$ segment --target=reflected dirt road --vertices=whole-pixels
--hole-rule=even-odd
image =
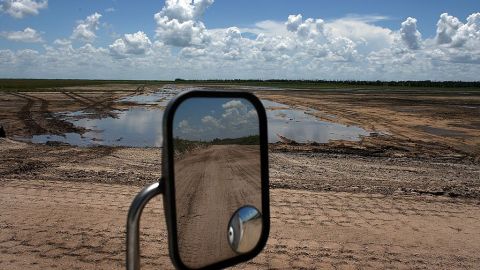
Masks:
[[[261,210],[260,150],[258,145],[214,145],[187,154],[175,162],[176,205],[180,256],[187,265],[194,267],[200,267],[235,256],[228,243],[227,231],[230,219],[237,209],[245,205],[252,205]]]

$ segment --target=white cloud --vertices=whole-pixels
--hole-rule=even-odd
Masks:
[[[123,38],[115,40],[113,44],[109,45],[109,48],[112,55],[118,58],[124,58],[130,55],[144,55],[148,53],[152,47],[152,43],[146,34],[142,30],[132,34],[125,34]]]
[[[107,8],[106,7],[105,12],[114,12],[117,10],[115,8],[111,7]]]
[[[222,105],[222,108],[227,109],[225,110],[232,109],[240,109],[244,108],[244,104],[239,100],[232,100]]]
[[[74,39],[78,39],[87,42],[91,42],[95,40],[96,36],[95,31],[99,29],[99,21],[102,16],[102,15],[96,12],[95,13],[90,15],[84,20],[80,20],[77,25],[73,31],[71,38]]]
[[[409,49],[415,50],[420,49],[421,45],[421,35],[419,31],[417,29],[417,24],[416,26],[417,21],[415,18],[409,17],[401,24],[401,26],[400,33],[402,41],[404,42]]]
[[[437,43],[440,44],[447,44],[451,43],[458,30],[463,24],[458,19],[458,18],[451,16],[446,13],[442,13],[439,20],[437,23],[436,38]]]
[[[3,0],[0,4],[0,11],[4,12],[15,18],[20,19],[27,15],[38,15],[40,9],[45,9],[49,5],[47,0],[42,1],[30,0]]]
[[[185,128],[186,128],[190,125],[189,124],[187,120],[183,120],[181,121],[180,121],[178,126],[180,129]]]
[[[386,18],[381,16],[369,16],[365,17],[355,16],[350,16],[345,18],[334,20],[325,24],[325,27],[330,34],[331,35],[337,37],[346,37],[355,42],[359,51],[366,53],[379,50],[390,47],[394,41],[392,30],[372,24],[371,21],[378,20]]]
[[[214,128],[225,128],[219,123],[221,122],[213,117],[214,116],[207,115],[201,119],[201,121],[205,126],[205,127],[209,129]]]
[[[12,41],[23,42],[34,43],[39,42],[43,42],[43,40],[40,34],[34,29],[27,27],[22,31],[2,32],[0,32],[0,36]]]
[[[267,79],[274,78],[297,79],[435,80],[477,80],[480,72],[480,13],[473,13],[464,22],[447,14],[440,15],[436,36],[423,38],[417,28],[416,18],[409,18],[395,28],[391,29],[378,25],[377,21],[388,19],[383,16],[366,16],[352,15],[332,20],[324,20],[320,18],[306,18],[300,14],[290,15],[283,21],[264,20],[247,27],[235,27],[208,29],[202,22],[202,16],[213,1],[170,0],[154,17],[157,24],[155,40],[151,40],[144,31],[117,36],[111,45],[104,47],[92,46],[101,15],[96,13],[79,22],[70,39],[57,39],[51,45],[43,44],[44,49],[36,52],[5,50],[0,51],[0,74],[13,77],[25,74],[29,77],[70,77],[74,74],[80,78],[172,79],[177,78],[207,79],[214,78]],[[85,40],[87,44],[75,48],[73,38]],[[225,109],[225,116],[238,114],[235,108]]]
[[[63,46],[71,46],[72,43],[71,40],[65,39],[58,39],[54,40],[54,45]]]
[[[442,13],[437,24],[437,33],[436,40],[438,44],[447,44],[453,47],[461,47],[465,45],[472,45],[476,46],[480,45],[480,13],[474,13],[467,17],[467,21],[464,25],[458,18],[451,16],[446,13]]]
[[[299,27],[302,22],[302,15],[300,14],[296,15],[289,15],[286,23],[285,24],[287,28],[288,31],[295,32],[297,31]]]
[[[205,45],[209,40],[209,36],[205,26],[200,20],[205,11],[213,2],[213,0],[199,0],[195,1],[185,0],[166,0],[165,5],[162,10],[154,15],[154,18],[157,24],[156,37],[166,45],[171,45],[180,47],[197,46]]]
[[[254,134],[258,134],[258,116],[257,112],[249,101],[238,99],[232,99],[211,111],[211,114],[207,113],[192,121],[184,119],[178,122],[174,128],[174,136],[194,140],[211,140],[217,138],[236,138],[244,136],[248,136]]]

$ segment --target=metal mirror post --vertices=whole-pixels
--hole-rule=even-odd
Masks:
[[[129,210],[127,219],[126,236],[127,234],[126,241],[127,251],[126,264],[128,270],[136,270],[140,269],[140,251],[139,238],[140,218],[143,210],[146,204],[153,198],[163,192],[162,178],[159,183],[154,183],[146,187],[140,192],[137,194],[132,203]]]

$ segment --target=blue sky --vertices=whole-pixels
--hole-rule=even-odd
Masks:
[[[229,1],[197,0],[192,3],[188,0],[156,1],[122,1],[0,0],[0,69],[0,77],[97,78],[161,79],[184,78],[281,78],[314,79],[386,79],[390,80],[415,79],[440,79],[478,80],[475,76],[479,72],[480,2],[463,0],[392,1],[367,0],[363,1]],[[436,25],[444,13],[442,25]]]

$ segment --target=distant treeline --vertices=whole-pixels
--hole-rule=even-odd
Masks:
[[[27,89],[50,88],[60,87],[81,86],[93,85],[110,84],[150,84],[165,83],[165,81],[160,81],[132,80],[88,80],[66,79],[0,79],[0,90],[17,89]],[[171,81],[167,83],[173,83]]]
[[[315,88],[324,86],[325,87],[358,87],[364,86],[387,87],[421,87],[450,88],[480,88],[480,81],[467,82],[465,81],[433,81],[429,80],[421,81],[379,81],[381,80],[373,81],[349,80],[236,80],[190,80],[176,79],[175,82],[178,83],[215,84],[227,84],[264,85],[268,86],[269,85],[273,86],[278,85],[282,86],[287,85],[303,87],[310,87]]]
[[[266,87],[318,89],[327,88],[362,88],[366,87],[383,88],[387,87],[402,88],[480,88],[480,81],[471,82],[459,81],[432,81],[428,80],[422,81],[381,81],[337,80],[248,80],[242,80],[238,79],[230,80],[186,80],[179,78],[173,81],[151,80],[87,80],[65,79],[0,79],[0,90],[20,89],[34,89],[64,87],[109,84],[181,84],[227,84],[253,86],[262,86]]]

